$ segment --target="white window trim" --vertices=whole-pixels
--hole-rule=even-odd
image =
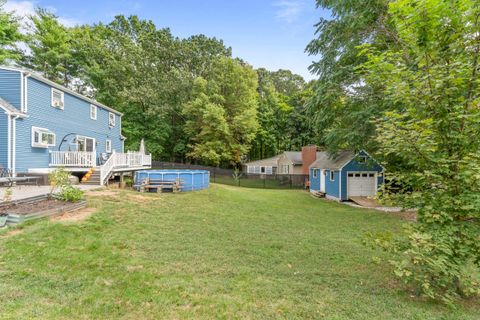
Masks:
[[[91,152],[96,152],[96,139],[91,137],[81,135],[77,135],[76,138],[76,142],[77,152],[78,150],[78,140],[82,138],[84,138],[85,139],[85,143],[86,143],[86,139],[89,139],[93,140],[93,151]],[[85,145],[86,147],[86,144]]]
[[[58,109],[64,110],[64,92],[55,88],[52,87],[51,90],[51,106]],[[54,92],[60,93],[61,97],[61,104],[60,106],[56,106],[54,103]]]
[[[317,178],[318,174],[318,169],[313,169],[313,177],[316,178]]]
[[[107,139],[105,145],[106,154],[107,153],[111,153],[112,151],[112,141],[109,139]]]
[[[90,107],[90,119],[95,120],[97,120],[97,116],[98,108],[96,105],[91,104]],[[94,109],[94,116],[92,116],[92,112]]]
[[[334,175],[335,171],[333,170],[331,170],[330,173],[330,177],[329,177],[331,182],[335,181],[335,173]]]
[[[109,116],[108,121],[109,127],[114,127],[116,124],[116,118],[114,113],[110,112],[109,111]]]
[[[51,147],[56,145],[56,134],[48,129],[44,128],[36,127],[32,126],[31,133],[31,146],[37,148],[46,148]],[[43,141],[42,136],[44,133],[53,135],[53,144],[47,144],[39,142],[35,142],[35,132],[39,133],[39,141]]]

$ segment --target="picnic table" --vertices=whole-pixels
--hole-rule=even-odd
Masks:
[[[157,193],[162,192],[165,190],[170,190],[173,192],[179,192],[183,188],[182,184],[183,184],[181,180],[180,179],[172,180],[154,179],[148,178],[143,180],[141,184],[134,187],[138,187],[140,192],[149,192],[152,190],[156,191]]]

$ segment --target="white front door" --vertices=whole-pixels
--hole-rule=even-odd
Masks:
[[[349,172],[347,181],[348,187],[348,197],[355,196],[376,196],[376,174],[371,172]]]
[[[320,170],[320,190],[321,192],[325,192],[325,170]]]

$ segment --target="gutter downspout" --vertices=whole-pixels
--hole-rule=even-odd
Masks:
[[[12,143],[11,139],[12,135],[11,134],[12,126],[11,122],[12,120],[12,116],[11,114],[7,114],[8,131],[7,132],[7,166],[10,171],[11,169],[11,153]]]

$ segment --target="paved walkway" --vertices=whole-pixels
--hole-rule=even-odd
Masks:
[[[12,188],[13,193],[12,196],[12,200],[17,200],[41,195],[45,195],[49,194],[50,190],[50,186],[17,186]],[[85,191],[93,189],[100,188],[100,186],[92,185],[78,185],[76,186]],[[2,202],[7,188],[4,187],[0,187],[0,202]]]

